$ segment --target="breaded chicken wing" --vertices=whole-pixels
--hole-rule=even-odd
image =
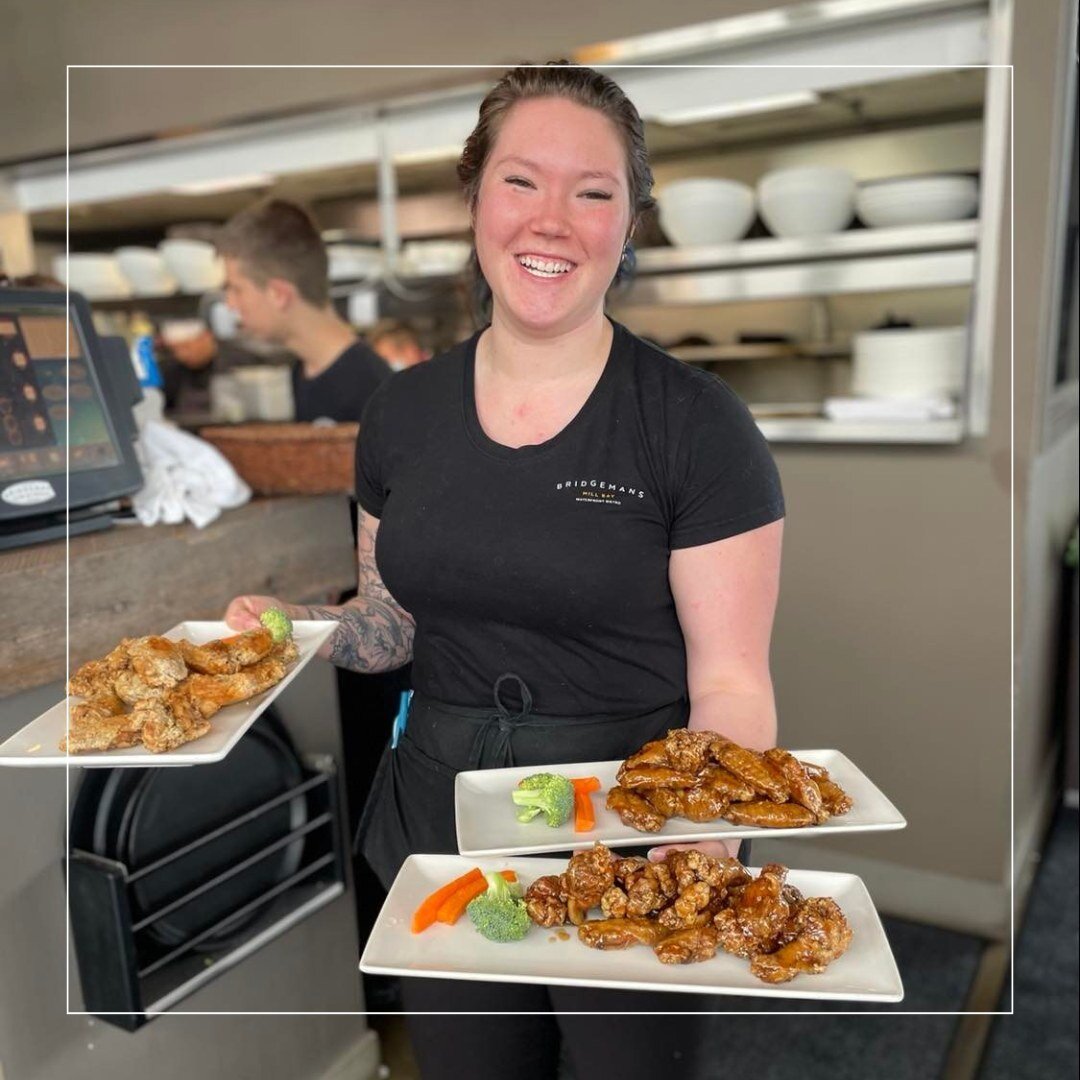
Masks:
[[[195,673],[218,675],[234,673],[241,668],[255,663],[267,656],[274,646],[272,633],[264,627],[260,626],[226,638],[213,640],[202,645],[196,645],[186,640],[180,640],[179,645],[187,666]]]

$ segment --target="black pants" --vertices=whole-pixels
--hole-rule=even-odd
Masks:
[[[409,1033],[422,1080],[506,1080],[556,1080],[561,1047],[578,1080],[690,1080],[695,1073],[704,1017],[671,1013],[697,1013],[705,1000],[701,995],[411,978],[401,980]],[[440,1010],[450,1015],[415,1015]],[[665,1015],[638,1015],[651,1012],[669,1012]],[[468,1011],[483,1015],[462,1016]],[[518,1012],[536,1015],[503,1015]],[[596,1015],[608,1012],[628,1015]]]

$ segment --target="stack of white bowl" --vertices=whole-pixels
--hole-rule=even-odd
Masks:
[[[668,239],[676,246],[715,245],[738,241],[746,235],[755,217],[755,202],[753,189],[735,180],[698,177],[678,180],[666,185],[658,195],[660,225]]]
[[[355,244],[332,244],[327,247],[327,252],[329,267],[328,272],[329,280],[334,281],[375,278],[381,274],[383,265],[381,249]]]
[[[68,255],[57,255],[52,262],[53,274],[73,291],[81,293],[89,300],[107,300],[127,298],[132,295],[132,286],[122,272],[115,256],[101,253],[75,253]]]
[[[213,245],[204,241],[185,239],[169,239],[159,244],[158,249],[168,269],[178,280],[183,291],[190,293],[201,293],[219,288],[224,282],[224,266]]]
[[[842,231],[851,223],[855,208],[855,179],[847,169],[824,166],[804,166],[777,170],[768,173],[758,182],[757,193],[759,210],[766,225],[775,236],[785,238],[818,236]]]
[[[128,280],[135,296],[149,297],[170,295],[178,289],[178,280],[168,269],[160,252],[152,248],[138,247],[123,247],[116,250],[115,255],[120,270]]]
[[[872,181],[861,183],[856,196],[856,208],[859,218],[869,227],[878,228],[896,227],[959,220],[971,217],[978,206],[978,183],[976,177],[965,174],[929,174],[924,175]]]

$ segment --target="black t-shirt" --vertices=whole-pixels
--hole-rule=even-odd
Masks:
[[[505,672],[517,673],[532,691],[535,712],[557,716],[640,714],[687,697],[685,646],[667,577],[670,550],[710,543],[773,522],[785,512],[774,459],[746,408],[720,379],[675,360],[615,323],[612,348],[601,378],[580,411],[561,432],[542,444],[512,449],[488,439],[476,415],[473,381],[476,335],[437,358],[399,374],[375,394],[363,418],[357,454],[357,500],[365,511],[381,519],[375,555],[382,578],[397,601],[416,618],[412,683],[417,691],[454,705],[489,706],[494,681]]]
[[[305,377],[299,361],[292,366],[292,381],[296,420],[303,423],[325,417],[340,422],[356,422],[360,420],[364,407],[379,384],[391,375],[392,371],[382,358],[361,341],[356,341],[341,353],[329,367],[312,378]]]

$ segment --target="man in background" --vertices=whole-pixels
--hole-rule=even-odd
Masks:
[[[224,225],[215,242],[226,270],[225,298],[240,320],[242,332],[257,340],[280,346],[298,357],[292,373],[296,420],[310,421],[324,417],[343,422],[359,422],[365,403],[379,384],[392,373],[390,367],[359,339],[352,327],[338,315],[330,300],[326,249],[313,219],[300,205],[280,199],[267,199],[239,212]]]

